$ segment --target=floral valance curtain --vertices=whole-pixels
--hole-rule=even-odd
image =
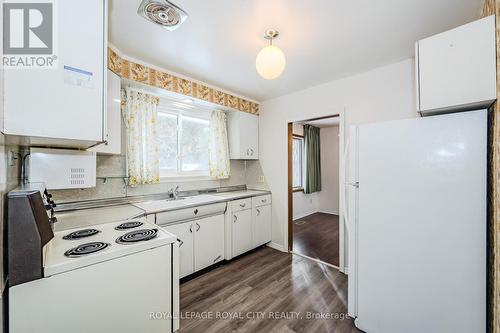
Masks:
[[[309,193],[317,192],[321,191],[321,166],[320,143],[320,128],[315,127],[310,125],[304,125],[304,141],[305,145],[306,165],[306,184],[304,192]]]
[[[209,125],[209,175],[214,179],[226,179],[230,177],[230,166],[228,142],[227,131],[227,121],[225,112],[215,110],[211,113]]]
[[[159,103],[159,98],[152,95],[129,88],[126,88],[122,90],[122,112],[126,127],[126,135],[127,141],[126,145],[127,165],[130,186],[142,184],[152,184],[160,182],[157,132],[157,107]]]

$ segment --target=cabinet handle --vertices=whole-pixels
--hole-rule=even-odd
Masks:
[[[241,204],[240,203],[240,207],[244,208],[246,205],[245,203]]]
[[[213,263],[217,262],[221,257],[221,255],[218,256],[218,257],[214,259]]]
[[[236,223],[238,218],[237,217],[235,214],[233,217],[233,222]]]
[[[196,224],[197,228],[196,231],[199,231],[201,227],[197,222]]]
[[[253,157],[254,151],[253,149],[250,149],[251,154]]]
[[[179,247],[180,247],[185,243],[180,239],[178,237],[177,241],[179,242]]]
[[[195,209],[194,212],[195,215],[199,214],[198,213],[198,209]]]
[[[267,199],[262,199],[261,201],[262,203],[266,203],[267,201]]]
[[[258,209],[256,209],[257,215],[258,217],[260,214],[260,210]]]
[[[193,227],[191,223],[189,230],[191,234],[193,231],[192,227]]]

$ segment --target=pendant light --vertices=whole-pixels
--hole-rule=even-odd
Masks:
[[[273,39],[277,38],[280,33],[276,30],[269,30],[265,32],[264,38],[269,40],[270,44],[262,49],[258,54],[256,58],[256,68],[259,75],[265,79],[270,80],[277,78],[281,75],[285,67],[286,63],[286,59],[284,54],[281,49],[273,45]]]

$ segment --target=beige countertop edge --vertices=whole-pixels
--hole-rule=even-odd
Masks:
[[[144,207],[140,206],[140,203],[130,204],[142,210],[143,210],[145,215],[160,213],[178,211],[176,210],[188,209],[194,207],[225,202],[242,199],[254,197],[271,194],[271,191],[261,190],[249,190],[245,191],[251,193],[242,193],[242,191],[237,191],[240,193],[232,195],[227,195],[231,192],[224,192],[216,194],[212,194],[212,196],[222,197],[220,200],[208,200],[205,202],[198,202],[177,207],[162,209],[150,210],[148,211],[144,209]]]

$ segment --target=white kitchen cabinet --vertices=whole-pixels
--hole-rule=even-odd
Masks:
[[[180,279],[191,274],[194,272],[194,237],[192,221],[178,224],[162,226],[164,229],[173,234],[178,238],[179,249],[180,275]]]
[[[495,30],[495,16],[490,16],[419,41],[416,44],[417,109],[422,115],[433,114],[454,110],[466,110],[488,108],[496,98],[496,53]]]
[[[271,219],[271,204],[261,205],[257,205],[253,204],[253,248],[257,247],[267,243],[271,241],[272,220]],[[260,197],[254,198],[254,199],[258,199]],[[253,201],[257,203],[257,200]]]
[[[194,265],[195,271],[197,271],[210,266],[224,259],[224,214],[205,218],[193,222],[194,236]]]
[[[87,148],[105,140],[106,114],[106,97],[107,29],[107,0],[65,0],[58,1],[55,13],[58,24],[54,32],[55,48],[54,53],[57,57],[57,67],[53,69],[14,69],[4,68],[4,78],[3,125],[1,129],[4,134],[10,135],[24,145],[40,145],[56,147],[70,147]]]
[[[232,212],[231,220],[232,238],[232,256],[233,258],[239,255],[252,249],[252,208],[248,209]]]
[[[229,143],[230,159],[235,159],[254,160],[258,159],[258,154],[259,152],[258,147],[259,143],[258,138],[259,134],[258,125],[258,116],[244,112],[228,112],[228,139]]]
[[[226,203],[216,203],[207,205],[157,213],[155,217],[155,222],[169,232],[177,236],[179,245],[180,257],[180,276],[181,278],[203,269],[225,259],[225,218],[224,213],[226,209]]]
[[[107,104],[107,122],[105,138],[105,142],[89,149],[91,151],[97,152],[99,154],[120,155],[122,146],[122,122],[120,101],[121,99],[121,78],[109,69],[107,71],[107,98],[106,96]]]

